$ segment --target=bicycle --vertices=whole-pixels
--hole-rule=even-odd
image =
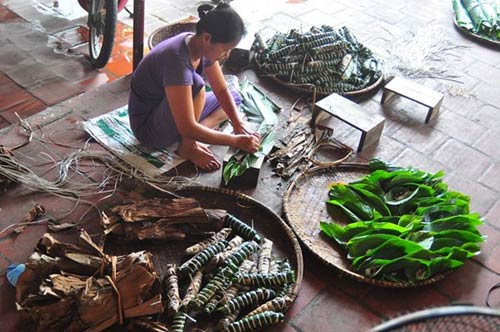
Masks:
[[[126,8],[125,6],[128,0],[78,0],[78,2],[82,8],[88,12],[87,24],[89,29],[89,53],[90,61],[94,67],[101,68],[105,66],[109,60],[113,47],[116,29],[117,15],[124,8],[132,15]]]

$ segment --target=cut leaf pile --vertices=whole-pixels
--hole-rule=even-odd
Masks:
[[[500,1],[496,0],[453,0],[453,6],[455,14],[455,21],[460,27],[473,33],[478,34],[493,40],[500,40]]]
[[[350,222],[345,226],[335,222],[321,222],[320,227],[323,233],[332,238],[345,249],[354,269],[359,273],[367,277],[396,282],[408,282],[413,283],[431,278],[437,274],[462,266],[466,259],[478,254],[480,250],[479,244],[485,240],[476,227],[483,223],[478,213],[469,213],[469,197],[462,193],[448,190],[447,184],[442,181],[443,171],[433,174],[412,168],[391,167],[379,160],[371,160],[370,165],[371,173],[359,180],[348,183],[333,183],[330,188],[327,206],[346,216]]]

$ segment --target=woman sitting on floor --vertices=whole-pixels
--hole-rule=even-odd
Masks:
[[[237,114],[237,105],[242,101],[236,91],[230,91],[226,82],[218,61],[227,57],[232,49],[237,45],[245,32],[244,24],[240,16],[228,4],[222,3],[215,8],[209,5],[203,5],[198,8],[200,19],[196,26],[196,33],[181,33],[158,44],[140,63],[131,78],[131,91],[128,104],[130,121],[133,133],[143,145],[155,148],[164,148],[178,141],[177,154],[205,170],[217,170],[222,164],[204,144],[232,146],[250,153],[256,152],[261,144],[259,135],[246,129]],[[224,133],[213,129],[227,118],[231,121],[235,134]],[[205,92],[203,72],[212,88],[212,92]]]

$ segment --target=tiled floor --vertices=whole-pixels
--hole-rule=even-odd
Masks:
[[[386,122],[381,141],[356,155],[351,160],[362,161],[375,157],[404,166],[412,165],[430,171],[444,170],[451,188],[462,191],[471,196],[471,209],[485,216],[485,225],[480,229],[488,237],[480,255],[438,283],[416,289],[386,289],[363,284],[344,277],[322,264],[308,252],[304,251],[305,273],[301,290],[284,323],[267,331],[307,332],[334,331],[350,332],[364,331],[382,321],[407,312],[458,302],[483,306],[489,288],[500,281],[500,154],[498,144],[500,117],[500,49],[477,43],[465,37],[454,28],[451,19],[451,1],[431,0],[416,1],[404,0],[383,1],[379,0],[256,0],[252,1],[234,0],[232,5],[247,19],[250,32],[263,28],[283,30],[313,24],[347,25],[365,45],[381,54],[393,50],[401,38],[422,31],[430,35],[441,32],[441,39],[456,47],[447,55],[443,53],[439,65],[455,76],[453,80],[417,79],[423,84],[443,92],[445,96],[440,115],[427,125],[422,122],[426,113],[413,104],[399,100],[383,108],[380,104],[380,92],[361,103],[367,110],[385,116]],[[20,150],[19,156],[41,173],[50,169],[49,160],[58,160],[75,149],[57,145],[47,138],[56,133],[58,140],[72,146],[84,146],[87,137],[77,127],[81,119],[106,112],[127,103],[129,78],[120,78],[127,71],[113,61],[102,71],[92,70],[84,58],[73,54],[54,54],[52,41],[46,36],[66,31],[67,38],[79,37],[78,26],[85,24],[81,20],[61,23],[61,19],[38,13],[30,2],[19,0],[0,0],[0,109],[0,127],[17,121],[10,109],[15,109],[23,117],[48,107],[28,120],[34,126],[41,125],[43,135]],[[0,229],[20,220],[26,210],[36,202],[46,203],[53,215],[61,215],[71,207],[71,202],[29,193],[20,186],[0,195]],[[0,238],[0,273],[4,273],[7,265],[12,262],[22,262],[27,258],[37,240],[47,230],[44,225],[27,228],[21,235]],[[165,22],[195,12],[198,1],[170,0],[147,0],[146,31],[151,31]],[[287,182],[273,177],[267,163],[262,170],[258,186],[244,192],[265,203],[277,213],[282,213],[282,201]],[[15,311],[14,290],[1,276],[0,281],[0,331],[28,331],[23,320]],[[248,76],[284,108],[283,119],[289,115],[289,109],[297,95],[255,76],[252,70],[245,70],[239,77]],[[27,139],[16,128],[0,130],[0,144],[13,147]],[[117,57],[130,61],[130,28],[123,27],[124,42],[117,42]],[[336,137],[354,147],[359,137],[339,122],[335,129]],[[219,187],[220,172],[201,175],[200,183]],[[500,303],[500,294],[495,292],[490,303],[498,307]],[[121,20],[128,25],[132,22],[121,12]],[[89,149],[102,150],[97,144],[91,143]],[[96,227],[94,221],[85,225]],[[287,125],[282,121],[284,133]]]
[[[19,121],[15,113],[24,118],[67,99],[131,73],[132,69],[132,28],[118,21],[114,48],[108,65],[99,70],[94,69],[85,57],[88,53],[87,49],[88,31],[85,25],[85,17],[61,17],[54,14],[54,1],[12,2],[0,2],[0,20],[3,32],[0,71],[2,71],[0,106],[0,129]],[[34,11],[35,5],[39,8],[45,8],[44,12]],[[74,6],[79,6],[75,0]],[[20,16],[14,12],[20,12]]]

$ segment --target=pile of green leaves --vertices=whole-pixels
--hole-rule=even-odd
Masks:
[[[323,25],[319,27],[313,26],[307,31],[292,29],[285,33],[277,32],[266,42],[257,32],[252,48],[253,59],[257,67],[262,74],[268,76],[273,76],[286,83],[303,85],[304,84],[314,85],[318,92],[325,94],[353,92],[368,87],[377,81],[382,74],[380,62],[375,57],[372,51],[358,41],[354,34],[345,26],[338,29],[327,25]]]
[[[359,180],[347,184],[335,182],[330,188],[327,206],[339,208],[350,221],[345,227],[337,223],[321,222],[320,227],[324,234],[332,238],[347,251],[347,256],[356,271],[368,277],[396,282],[415,282],[427,279],[439,273],[462,266],[466,259],[478,254],[480,250],[479,245],[484,239],[476,228],[483,223],[481,217],[476,213],[469,213],[469,197],[459,192],[448,191],[447,184],[442,181],[443,171],[432,174],[417,169],[392,167],[378,160],[371,160],[370,165],[372,172]]]
[[[496,0],[453,0],[453,6],[455,14],[455,20],[459,26],[474,33],[479,34],[494,40],[500,40],[500,1]]]
[[[233,155],[223,169],[223,179],[226,186],[232,178],[236,176],[240,176],[260,157],[267,154],[271,151],[274,144],[275,136],[273,130],[277,124],[278,120],[277,112],[281,109],[265,95],[246,79],[240,84],[240,94],[242,98],[241,110],[244,112],[248,122],[253,125],[261,136],[261,141],[259,150],[253,154],[247,153],[243,151],[239,151]]]

